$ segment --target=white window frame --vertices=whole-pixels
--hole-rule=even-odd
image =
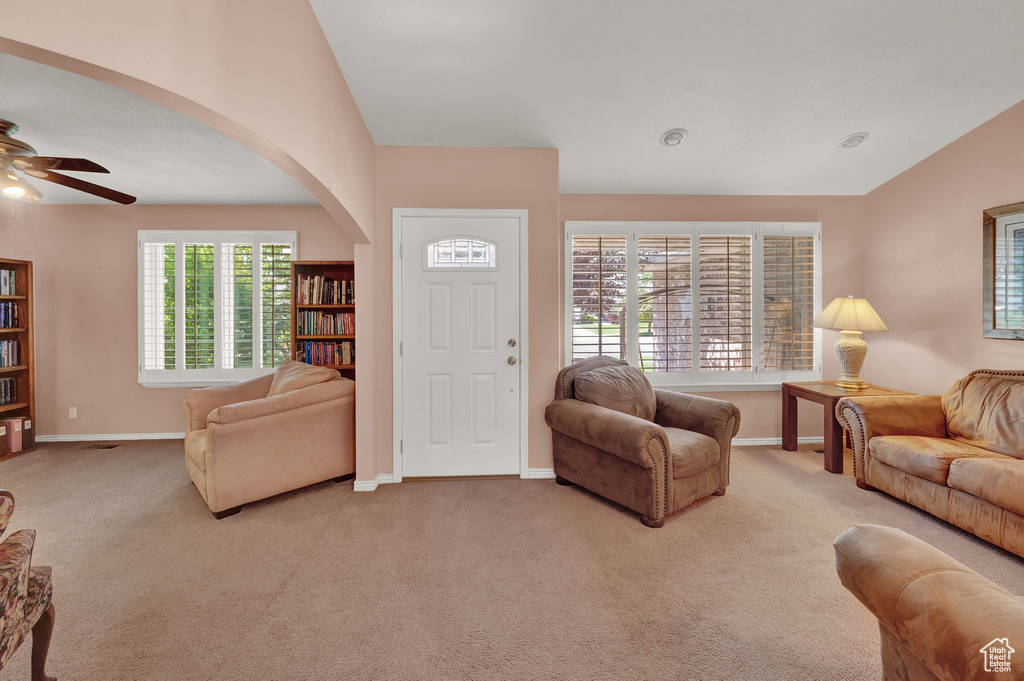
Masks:
[[[639,326],[636,317],[639,301],[638,235],[668,235],[689,236],[691,245],[691,278],[693,369],[687,372],[644,372],[654,387],[695,391],[777,390],[783,382],[821,380],[821,329],[814,328],[814,370],[765,371],[764,366],[764,300],[763,241],[765,236],[812,236],[814,240],[814,316],[821,312],[821,223],[797,222],[656,222],[565,221],[565,233],[563,299],[564,311],[565,364],[573,362],[572,336],[573,316],[572,291],[572,236],[577,235],[626,235],[627,268],[626,331],[626,360],[633,366],[639,366]],[[700,235],[731,235],[751,237],[752,371],[701,371],[699,365],[699,240]]]
[[[262,289],[261,268],[263,244],[291,244],[291,261],[298,261],[297,242],[297,231],[247,231],[235,230],[213,231],[191,230],[139,230],[138,235],[138,382],[145,387],[203,387],[239,381],[273,373],[274,368],[258,366],[244,369],[225,368],[222,343],[223,325],[227,318],[224,305],[225,288],[222,276],[223,261],[220,255],[223,244],[251,244],[253,248],[253,364],[262,365],[262,297],[256,293]],[[217,255],[214,259],[214,317],[216,321],[214,357],[215,367],[211,369],[187,369],[183,367],[184,353],[179,350],[175,353],[176,369],[146,369],[144,359],[145,331],[144,250],[147,243],[174,244],[176,261],[176,299],[182,299],[184,291],[184,244],[212,244]],[[184,316],[178,314],[175,336],[180,341],[184,332]]]

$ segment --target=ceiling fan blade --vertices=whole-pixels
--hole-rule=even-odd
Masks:
[[[109,173],[109,170],[98,164],[83,158],[42,157],[37,156],[33,157],[13,157],[10,162],[17,168],[24,170],[56,170],[82,172]]]
[[[87,193],[125,205],[131,204],[136,201],[136,197],[104,187],[89,182],[50,171],[33,171],[32,176]]]

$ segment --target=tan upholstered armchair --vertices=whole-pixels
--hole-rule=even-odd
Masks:
[[[312,366],[288,360],[274,374],[233,384],[188,391],[184,403],[186,468],[192,480],[216,518],[220,519],[238,512],[242,505],[329,479],[341,481],[354,475],[355,384],[332,369]]]
[[[20,530],[9,535],[0,545],[0,670],[5,665],[24,640],[28,633],[32,631],[31,672],[33,681],[53,681],[45,672],[45,664],[55,620],[55,611],[52,601],[51,567],[30,565],[35,538],[35,530]],[[0,489],[0,535],[5,531],[14,510],[14,497],[10,492]]]
[[[896,681],[965,681],[971,679],[1020,679],[1024,640],[1024,599],[1007,592],[930,545],[898,529],[873,525],[858,525],[841,534],[834,543],[836,569],[843,585],[878,619],[881,638],[882,678]],[[1015,646],[1021,651],[1008,660],[1013,670],[1006,672],[992,672],[1007,646]]]
[[[554,468],[558,484],[576,484],[638,513],[642,522],[649,527],[663,527],[666,516],[708,495],[723,495],[728,484],[731,441],[739,428],[740,414],[736,406],[729,402],[652,388],[643,373],[619,360],[596,356],[560,370],[556,381],[555,399],[546,409],[546,421],[552,429]]]

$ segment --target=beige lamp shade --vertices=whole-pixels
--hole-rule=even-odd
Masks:
[[[836,298],[813,320],[813,327],[857,331],[888,331],[888,328],[866,299],[849,297],[845,298]]]

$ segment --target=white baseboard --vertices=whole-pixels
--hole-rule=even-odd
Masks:
[[[527,479],[551,479],[555,478],[555,474],[553,468],[534,468],[528,468]]]
[[[185,433],[129,433],[127,434],[80,434],[58,435],[40,435],[36,437],[36,442],[62,442],[140,440],[184,439]]]
[[[355,480],[353,486],[354,491],[359,492],[373,492],[380,484],[389,484],[394,483],[394,477],[392,473],[379,474],[372,480]]]
[[[734,438],[731,445],[738,446],[781,446],[782,442],[782,437],[775,438]],[[798,437],[798,444],[823,444],[824,441],[822,437],[811,436],[813,437]]]

